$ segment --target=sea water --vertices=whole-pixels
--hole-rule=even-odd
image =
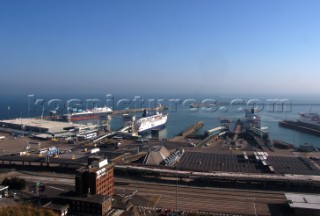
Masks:
[[[156,95],[146,95],[138,97],[130,95],[118,95],[106,97],[105,95],[92,96],[84,95],[61,95],[39,96],[17,95],[19,96],[2,96],[0,103],[0,120],[8,119],[30,117],[45,115],[49,115],[49,111],[60,106],[58,110],[62,113],[67,113],[66,102],[71,99],[76,99],[82,101],[81,106],[82,109],[92,108],[94,106],[111,106],[115,109],[150,107],[160,104],[167,107],[168,119],[166,127],[161,130],[159,134],[160,138],[170,138],[199,121],[203,121],[205,126],[196,133],[203,134],[206,130],[220,126],[220,119],[228,119],[234,123],[239,119],[244,119],[246,109],[254,108],[257,115],[261,115],[261,126],[265,127],[271,138],[287,142],[298,146],[305,143],[309,143],[320,148],[320,137],[285,128],[279,127],[278,122],[284,120],[295,120],[299,118],[299,113],[304,112],[311,112],[320,113],[320,101],[318,98],[298,97],[285,97],[286,100],[283,106],[278,104],[274,107],[270,106],[270,100],[277,97],[247,97],[243,97],[207,96],[202,96]],[[123,122],[121,117],[113,117],[111,124],[112,128],[117,129],[121,127]],[[206,102],[208,105],[214,101],[215,105],[209,105],[206,107],[193,109],[188,106],[193,102],[197,103]],[[37,99],[43,99],[43,104],[35,106],[34,105]],[[142,115],[138,112],[137,119]],[[56,99],[55,103],[48,103]]]

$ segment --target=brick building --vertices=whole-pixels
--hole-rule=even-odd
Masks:
[[[110,210],[112,206],[112,197],[110,197],[106,195],[92,195],[90,196],[64,196],[60,198],[60,202],[66,203],[70,206],[69,208],[69,212],[71,215],[84,216],[103,216],[107,215]]]
[[[114,164],[109,164],[107,159],[102,159],[101,157],[97,157],[93,156],[88,158],[88,166],[78,169],[76,173],[75,181],[76,187],[75,187],[77,195],[81,196],[82,195],[106,195],[110,196],[114,195]]]

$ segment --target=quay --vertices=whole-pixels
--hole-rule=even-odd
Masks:
[[[294,147],[294,145],[283,141],[277,140],[273,140],[274,146],[278,148],[285,149],[293,149]]]
[[[204,134],[204,135],[206,138],[201,141],[197,144],[197,147],[201,147],[205,145],[212,140],[226,133],[227,129],[225,126],[221,126],[214,128],[210,130],[207,130]]]
[[[190,135],[204,126],[204,122],[202,121],[200,121],[196,123],[190,127],[189,127],[180,133],[179,135],[172,138],[169,140],[174,142],[176,141],[183,140],[188,136]]]
[[[205,145],[211,141],[212,140],[218,137],[218,135],[216,134],[212,135],[211,135],[207,137],[203,140],[199,142],[196,146],[199,147],[201,147]]]
[[[280,127],[283,127],[299,131],[307,133],[318,136],[320,136],[320,130],[318,130],[304,126],[298,124],[297,122],[288,120],[282,120],[284,121],[280,121],[279,124]]]
[[[182,132],[181,132],[180,136],[185,137],[189,136],[190,135],[201,128],[201,127],[205,126],[204,125],[203,121],[200,121],[190,127],[186,129]]]
[[[235,134],[233,139],[234,141],[235,142],[238,138],[239,134],[241,133],[243,128],[243,124],[240,122],[238,122],[235,127],[234,131],[234,135]]]

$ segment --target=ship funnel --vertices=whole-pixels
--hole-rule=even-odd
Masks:
[[[147,112],[146,109],[144,109],[142,117],[146,117],[147,116]]]

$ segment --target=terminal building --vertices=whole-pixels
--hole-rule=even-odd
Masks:
[[[34,138],[45,139],[49,139],[53,137],[69,137],[75,133],[70,131],[77,131],[81,130],[86,127],[86,125],[80,124],[71,124],[68,122],[51,121],[49,120],[33,118],[17,118],[19,119],[3,120],[0,121],[0,129],[3,131],[15,133],[23,135],[28,134],[34,134]]]
[[[21,130],[40,133],[56,133],[65,132],[65,130],[75,129],[76,128],[82,127],[85,125],[77,124],[71,124],[67,122],[50,121],[48,120],[32,118],[20,118],[16,119],[6,120],[1,120],[0,123],[2,127],[10,128],[12,129]]]
[[[88,166],[80,168],[76,171],[75,184],[76,192],[78,196],[85,195],[106,195],[110,196],[114,195],[114,164],[109,164],[107,159],[103,159],[98,156],[92,156],[88,158]]]

